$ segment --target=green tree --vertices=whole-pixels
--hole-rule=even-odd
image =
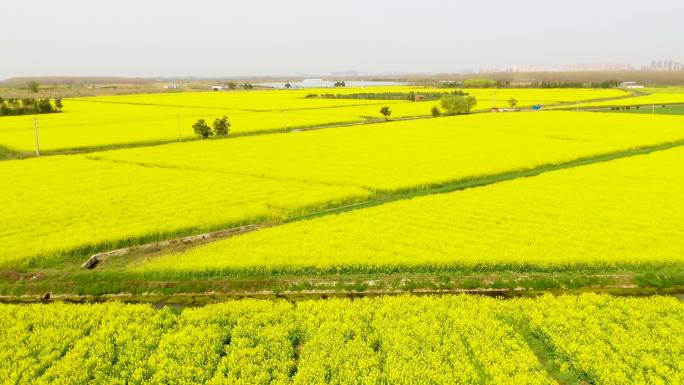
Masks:
[[[476,100],[474,96],[465,96],[454,94],[448,94],[440,97],[440,102],[442,109],[444,109],[447,115],[453,115],[466,114],[470,112],[472,108],[476,105]]]
[[[64,107],[63,106],[62,100],[59,96],[57,99],[56,97],[54,101],[55,103],[55,107],[60,110]]]
[[[284,87],[288,89],[289,89],[293,86],[288,82],[286,83],[285,83]]]
[[[335,87],[345,87],[346,85],[345,81],[336,81],[334,84]]]
[[[31,81],[28,86],[28,87],[32,92],[36,93],[38,92],[40,87],[39,83],[35,81]]]
[[[517,106],[518,102],[514,97],[512,97],[508,100],[508,104],[509,104],[511,108],[515,108]]]
[[[39,113],[49,113],[54,111],[53,107],[48,98],[44,99],[40,99],[34,108],[36,108],[37,109]]]
[[[384,116],[386,120],[389,120],[389,117],[391,114],[392,113],[389,107],[388,106],[384,106],[380,109],[380,113]]]
[[[253,85],[249,83],[246,83],[241,86],[246,90],[250,90],[254,88],[254,86]]]
[[[497,83],[495,80],[486,78],[472,78],[464,80],[463,85],[466,88],[489,88],[493,87],[497,85]]]
[[[203,139],[207,138],[213,134],[211,127],[208,125],[204,119],[200,119],[192,126],[196,135]]]
[[[441,115],[441,111],[437,105],[434,105],[431,110],[431,114],[433,117],[437,117]]]
[[[237,88],[237,84],[234,82],[230,82],[227,84],[229,89],[231,90],[235,90]]]
[[[216,136],[227,136],[231,125],[227,117],[224,115],[223,117],[215,119],[213,123],[213,130]]]

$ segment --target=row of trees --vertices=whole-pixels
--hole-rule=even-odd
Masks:
[[[403,100],[414,101],[421,100],[425,101],[434,100],[438,100],[446,94],[443,92],[417,92],[412,91],[408,92],[388,92],[366,93],[336,94],[329,93],[323,94],[308,94],[306,98],[317,98],[317,97],[329,99],[351,99],[374,100]],[[469,94],[461,90],[453,90],[450,94],[463,96],[467,96]]]
[[[591,82],[591,83],[575,81],[528,81],[523,84],[513,81],[488,79],[484,78],[478,78],[474,79],[468,79],[461,81],[451,81],[439,83],[438,87],[443,88],[617,88],[621,82],[618,80],[609,80],[598,82]]]
[[[238,88],[238,84],[234,82],[227,82],[229,83],[224,83],[223,86],[226,87],[231,90],[234,90]],[[244,83],[239,86],[246,90],[250,90],[254,88],[254,85],[250,83]]]
[[[434,105],[431,110],[431,114],[435,117],[443,115],[453,115],[468,114],[477,103],[477,99],[473,96],[454,93],[441,94],[443,95],[440,99],[440,106]],[[380,110],[380,114],[388,121],[392,111],[388,106],[383,106]],[[516,99],[512,98],[508,102],[513,107],[518,104]]]
[[[220,118],[216,118],[211,127],[204,119],[200,119],[192,126],[195,134],[202,139],[205,139],[211,136],[227,136],[231,125],[227,117],[225,115]]]
[[[0,96],[0,116],[7,116],[26,115],[41,114],[61,112],[63,106],[61,98],[54,99],[54,103],[48,98],[39,99],[31,98],[16,99],[12,98],[5,99]]]

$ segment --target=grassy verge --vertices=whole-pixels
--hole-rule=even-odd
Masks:
[[[22,159],[36,155],[33,153],[17,151],[0,145],[0,161],[5,160],[9,160]]]
[[[615,109],[607,109],[602,111],[609,112],[629,113],[638,114],[648,114],[671,115],[684,115],[684,105],[664,105],[650,106],[646,105],[642,106],[638,106],[630,108]]]
[[[4,273],[0,275],[0,295],[6,300],[38,301],[46,292],[74,300],[92,301],[114,299],[125,299],[133,301],[158,302],[167,301],[200,304],[221,299],[248,297],[270,298],[283,297],[295,300],[302,298],[323,298],[333,296],[365,296],[410,293],[436,294],[445,293],[475,293],[502,296],[531,296],[546,292],[561,293],[604,292],[619,295],[640,295],[684,293],[684,265],[661,266],[643,265],[637,269],[618,268],[590,271],[580,269],[561,271],[525,271],[507,270],[502,267],[485,272],[465,269],[448,271],[430,270],[426,267],[414,272],[339,273],[329,274],[313,272],[309,274],[257,274],[231,277],[206,274],[202,276],[179,275],[154,278],[149,275],[127,271],[125,266],[107,267],[87,271],[71,266],[60,269]]]

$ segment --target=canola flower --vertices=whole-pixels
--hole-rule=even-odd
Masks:
[[[296,384],[326,383],[349,384],[555,384],[555,379],[541,365],[537,354],[547,355],[565,376],[597,384],[624,385],[637,383],[652,385],[681,383],[684,339],[684,305],[672,297],[626,298],[587,294],[579,296],[549,296],[508,300],[469,296],[414,297],[410,296],[302,301],[294,304],[281,301],[240,300],[183,310],[180,314],[143,305],[111,303],[91,305],[42,304],[32,305],[0,305],[0,320],[4,326],[0,332],[0,382],[18,384],[70,384],[93,383],[137,384]]]
[[[193,92],[94,97],[66,99],[63,113],[38,116],[41,147],[43,151],[67,150],[177,140],[193,138],[192,124],[198,119],[210,119],[225,115],[231,119],[231,133],[236,134],[270,131],[342,123],[364,122],[369,118],[379,118],[378,105],[388,105],[393,112],[393,117],[427,116],[435,102],[422,102],[340,99],[306,98],[309,93],[402,92],[449,92],[449,89],[434,89],[414,87],[375,87],[362,89],[357,88],[310,90],[274,90],[215,92]],[[619,97],[624,93],[618,90],[592,89],[515,89],[489,90],[465,90],[479,99],[477,110],[487,110],[495,103],[500,107],[506,106],[505,101],[514,96],[519,102],[519,106]],[[20,152],[32,152],[35,147],[33,116],[0,117],[0,146]]]
[[[364,272],[435,271],[466,268],[490,271],[512,268],[518,270],[561,270],[582,267],[612,267],[684,263],[681,251],[684,244],[684,169],[678,166],[684,162],[684,148],[678,148],[581,167],[572,168],[456,192],[420,197],[274,227],[158,258],[135,268],[152,276],[179,273],[218,274],[280,272]]]
[[[68,259],[82,258],[96,251],[252,223],[288,218],[343,204],[366,200],[373,196],[478,178],[639,147],[684,139],[684,132],[677,117],[665,116],[653,117],[567,112],[485,114],[418,121],[394,122],[288,134],[238,138],[233,140],[186,143],[76,155],[0,162],[3,187],[0,203],[5,209],[0,215],[0,266],[48,265]]]

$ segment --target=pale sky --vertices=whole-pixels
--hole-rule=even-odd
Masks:
[[[0,79],[16,76],[227,76],[321,74],[352,69],[364,73],[435,73],[492,67],[503,68],[518,65],[557,65],[608,62],[625,62],[641,66],[651,60],[684,60],[684,0],[576,0],[572,1],[530,0],[505,1],[365,0],[326,1],[322,0],[244,0],[240,1],[196,0],[37,0],[31,1],[4,1],[0,9]]]

